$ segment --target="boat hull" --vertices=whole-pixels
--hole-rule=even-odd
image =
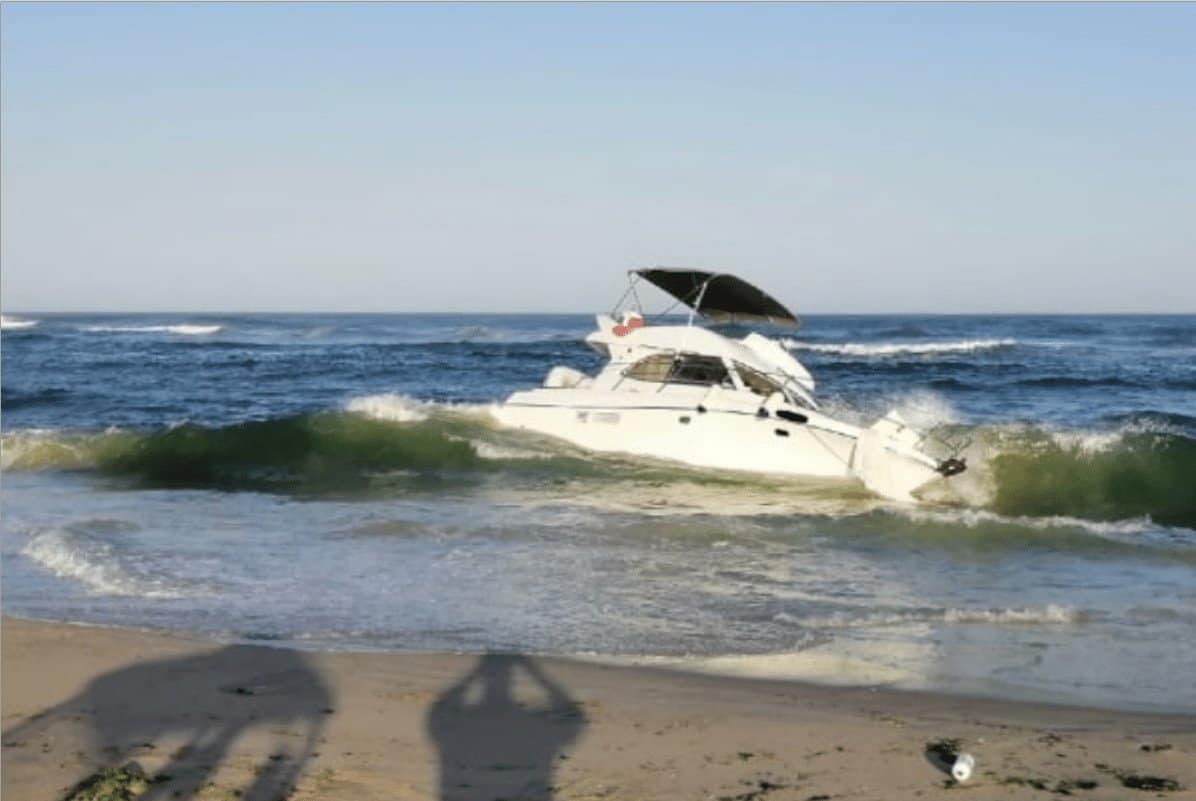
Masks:
[[[674,461],[701,467],[783,475],[852,479],[851,462],[858,429],[811,412],[804,423],[781,419],[757,405],[720,403],[707,392],[693,393],[688,397],[670,397],[668,392],[628,397],[617,392],[598,399],[590,392],[553,389],[516,393],[494,413],[501,424],[553,436],[592,451],[630,454]]]

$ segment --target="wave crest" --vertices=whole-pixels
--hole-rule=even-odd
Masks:
[[[801,350],[819,353],[865,358],[904,355],[922,356],[961,353],[969,353],[1009,348],[1017,346],[1018,340],[1005,338],[1003,339],[984,339],[943,342],[908,343],[812,343],[789,339],[783,340],[784,346],[791,350]]]
[[[1196,529],[1196,492],[1192,492],[1192,476],[1196,474],[1196,441],[1175,432],[1145,430],[1132,427],[1114,432],[1054,432],[1031,429],[1000,437],[984,467],[991,476],[994,492],[988,507],[1000,514],[1037,517],[1069,517],[1109,521],[1148,516],[1157,523]]]
[[[580,478],[622,494],[620,482],[649,475],[670,485],[674,506],[685,482],[723,482],[750,496],[749,487],[764,488],[774,504],[780,492],[785,509],[816,514],[799,478],[779,485],[774,477],[712,472],[669,463],[614,457],[598,458],[554,440],[494,426],[484,405],[456,406],[422,402],[398,395],[379,395],[350,400],[344,410],[211,427],[187,423],[147,433],[115,429],[91,434],[39,430],[4,432],[0,440],[0,467],[6,470],[91,470],[152,485],[297,492],[353,490],[428,480],[475,483],[487,476],[506,476],[507,483],[549,489]],[[929,505],[907,511],[909,515],[946,514],[951,525],[979,527],[998,521],[1030,528],[1080,526],[1099,536],[1134,539],[1147,528],[1162,526],[1196,530],[1196,493],[1192,492],[1191,477],[1196,474],[1196,439],[1168,427],[1135,422],[1112,431],[1055,431],[1038,428],[940,426],[936,431],[951,440],[973,439],[964,453],[970,469],[958,477],[929,485],[922,494]],[[844,495],[840,487],[835,498],[850,498],[856,513],[870,496]],[[926,416],[942,420],[947,411],[933,407]]]
[[[34,327],[38,325],[40,321],[35,319],[25,319],[4,315],[0,315],[0,330],[20,330]]]
[[[345,406],[347,411],[374,419],[402,423],[426,421],[429,414],[429,404],[417,400],[406,395],[387,393],[353,398]]]
[[[90,333],[166,333],[187,336],[204,336],[214,334],[223,330],[223,326],[215,324],[175,324],[170,325],[114,326],[96,325],[84,326],[80,330]]]

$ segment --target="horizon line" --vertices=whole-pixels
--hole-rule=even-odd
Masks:
[[[606,313],[605,311],[493,311],[471,310],[466,311],[362,310],[184,310],[170,309],[136,310],[109,309],[99,310],[0,310],[0,314],[21,316],[116,315],[245,315],[355,315],[359,316],[374,315],[413,316],[417,315],[440,316],[462,315],[527,316],[589,316]],[[835,316],[898,316],[902,315],[930,317],[1003,316],[1195,316],[1196,309],[1185,311],[1102,310],[1096,311],[973,311],[953,312],[931,311],[821,311],[800,313],[798,317]],[[687,316],[687,312],[676,312],[672,316]],[[656,314],[655,316],[670,316],[665,314]]]

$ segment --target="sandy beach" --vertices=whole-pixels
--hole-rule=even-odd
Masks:
[[[26,801],[93,796],[76,789],[98,773],[142,798],[261,799],[732,799],[736,801],[844,798],[905,799],[962,792],[975,799],[1196,797],[1196,719],[900,692],[876,688],[839,688],[721,677],[521,656],[390,653],[309,653],[261,647],[227,646],[162,634],[4,619],[3,630],[3,798]],[[959,748],[976,756],[975,776],[956,786],[943,770],[943,758]]]

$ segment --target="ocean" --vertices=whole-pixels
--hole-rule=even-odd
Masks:
[[[592,371],[602,362],[582,341],[594,322],[586,315],[118,315],[6,314],[0,339],[2,402],[3,609],[28,618],[188,632],[211,639],[316,649],[518,651],[731,673],[1126,708],[1196,713],[1196,316],[808,316],[797,331],[776,332],[814,375],[823,408],[862,424],[895,407],[913,422],[963,447],[970,468],[913,506],[882,501],[856,484],[778,479],[586,453],[561,442],[498,427],[489,410],[510,392],[538,384],[555,363]]]

